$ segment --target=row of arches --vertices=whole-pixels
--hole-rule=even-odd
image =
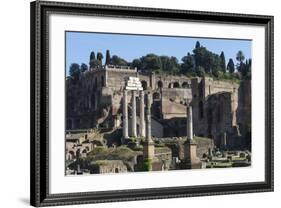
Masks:
[[[90,151],[89,147],[86,146],[84,149],[80,149],[74,150],[76,149],[70,150],[68,151],[66,155],[67,159],[68,160],[72,160],[77,159],[81,154],[85,154],[84,155],[88,153]]]
[[[184,82],[181,84],[178,82],[172,82],[168,84],[168,88],[191,88],[190,84],[188,82]]]
[[[184,82],[180,84],[179,82],[170,82],[167,87],[168,88],[191,88],[191,86],[188,82]],[[162,81],[160,80],[158,81],[157,82],[156,88],[161,89],[165,86],[164,85]],[[148,85],[147,81],[143,80],[142,79],[141,83],[144,90],[147,90],[148,86]]]

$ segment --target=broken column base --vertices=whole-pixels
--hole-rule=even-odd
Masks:
[[[152,141],[148,142],[144,142],[143,145],[143,155],[145,159],[153,159],[154,157],[154,142]]]
[[[153,169],[154,155],[154,142],[152,141],[148,141],[150,142],[144,142],[143,145],[143,152],[144,162],[145,162],[147,167],[145,169],[148,171],[152,171]]]
[[[128,137],[124,138],[126,137],[121,137],[121,144],[123,145],[127,145],[128,143],[133,141],[131,137]]]
[[[185,157],[183,161],[181,163],[181,169],[201,169],[202,167],[202,163],[200,159],[197,155],[197,143],[193,140],[189,139],[188,138],[184,144],[184,153]]]

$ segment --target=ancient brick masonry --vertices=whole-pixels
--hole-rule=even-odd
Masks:
[[[188,99],[192,104],[192,113],[193,125],[191,128],[194,135],[207,137],[213,139],[216,146],[229,148],[237,146],[246,145],[248,141],[244,139],[251,126],[251,81],[242,81],[239,83],[231,81],[214,80],[208,77],[200,78],[199,77],[191,78],[184,76],[157,75],[152,73],[139,71],[135,68],[108,66],[104,66],[103,68],[93,69],[83,72],[79,80],[75,82],[71,79],[67,77],[66,84],[66,129],[87,129],[99,127],[101,129],[119,129],[123,128],[123,133],[124,137],[136,136],[141,138],[145,135],[144,94],[149,91],[152,97],[151,114],[151,136],[157,138],[186,136],[187,132],[186,107]],[[140,81],[143,91],[132,91],[124,88],[129,77],[138,77]]]

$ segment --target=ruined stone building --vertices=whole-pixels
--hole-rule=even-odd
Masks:
[[[199,136],[204,137],[213,138],[216,146],[221,147],[225,146],[232,147],[240,146],[248,147],[250,141],[247,139],[251,131],[251,81],[245,81],[238,82],[230,81],[214,80],[209,77],[199,78],[191,78],[184,76],[161,75],[148,72],[139,71],[135,68],[111,66],[106,65],[102,68],[96,69],[91,69],[82,73],[78,81],[73,80],[70,76],[66,78],[66,130],[98,128],[103,129],[122,129],[123,123],[122,106],[123,92],[126,82],[129,77],[138,77],[141,81],[142,86],[145,93],[149,91],[152,95],[153,100],[151,112],[151,131],[152,137],[159,138],[177,137],[186,136],[186,105],[191,104],[193,111],[193,134]],[[141,136],[140,115],[140,93],[136,91],[136,116],[137,136]],[[132,105],[128,102],[129,136],[132,136],[130,125],[132,124]],[[128,100],[132,98],[132,93],[128,93]]]

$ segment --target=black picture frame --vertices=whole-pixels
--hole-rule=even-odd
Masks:
[[[30,191],[31,198],[30,203],[34,206],[68,205],[77,204],[109,202],[154,199],[199,196],[225,194],[250,193],[253,192],[266,192],[274,190],[273,167],[273,93],[273,38],[274,34],[273,29],[274,16],[269,16],[242,14],[221,13],[197,11],[191,11],[133,7],[101,5],[39,1],[31,2],[31,47],[31,113],[31,170],[30,178],[31,182]],[[62,14],[89,15],[99,15],[104,16],[155,19],[179,21],[186,21],[248,25],[255,25],[264,26],[266,31],[265,50],[265,115],[265,181],[261,182],[209,185],[175,187],[167,188],[154,188],[127,190],[56,194],[49,194],[49,98],[48,94],[49,90],[49,79],[48,58],[49,54],[48,43],[48,14],[58,12]]]

